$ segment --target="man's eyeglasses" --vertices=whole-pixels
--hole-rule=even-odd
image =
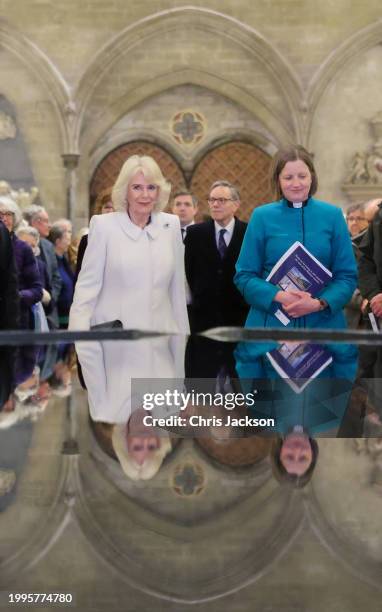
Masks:
[[[347,221],[350,222],[357,222],[366,221],[366,218],[364,217],[358,216],[352,217],[354,216],[349,216],[348,218],[347,216]]]
[[[9,218],[13,217],[13,213],[9,211],[4,211],[6,212],[0,211],[0,218]]]
[[[225,205],[227,202],[232,201],[232,198],[226,198],[220,197],[222,198],[208,198],[208,200],[207,200],[210,205],[217,203],[221,205]]]

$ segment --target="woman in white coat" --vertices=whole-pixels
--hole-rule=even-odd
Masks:
[[[90,224],[88,245],[77,283],[69,321],[69,330],[80,330],[119,319],[125,329],[135,329],[185,333],[189,331],[185,292],[184,255],[178,216],[162,212],[168,202],[171,186],[164,178],[158,165],[151,157],[134,155],[125,162],[113,188],[112,199],[116,212],[108,215],[94,215]]]

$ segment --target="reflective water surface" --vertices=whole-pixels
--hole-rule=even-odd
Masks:
[[[36,346],[0,346],[0,591],[15,593],[71,593],[75,608],[83,610],[145,610],[333,611],[381,610],[382,581],[382,347],[328,342],[221,342],[200,337],[159,336],[128,341],[84,341]],[[13,607],[3,594],[2,608]]]

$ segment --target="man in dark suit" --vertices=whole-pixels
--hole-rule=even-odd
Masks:
[[[182,190],[175,193],[173,200],[172,212],[178,216],[180,221],[182,240],[184,242],[189,227],[195,224],[195,217],[198,211],[198,202],[196,197],[190,191]]]
[[[239,220],[234,216],[240,205],[240,197],[236,187],[227,181],[216,181],[211,187],[208,200],[211,217],[209,221],[191,226],[188,229],[185,241],[185,263],[186,275],[192,298],[191,307],[192,314],[190,323],[192,332],[198,332],[218,326],[243,326],[248,312],[248,307],[232,281],[235,274],[235,265],[239,255],[247,224]]]
[[[9,232],[1,220],[0,222],[0,329],[17,329],[19,326],[19,304],[20,304],[15,264],[12,244]]]
[[[61,277],[58,268],[57,260],[54,248],[51,242],[47,239],[50,229],[49,217],[47,211],[42,206],[32,205],[24,211],[24,217],[31,226],[36,228],[40,236],[40,254],[39,256],[45,264],[51,290],[51,302],[48,304],[44,304],[44,308],[50,330],[59,329],[59,324],[57,308],[58,299],[61,291],[62,283]]]

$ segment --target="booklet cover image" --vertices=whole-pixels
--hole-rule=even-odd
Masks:
[[[328,284],[332,277],[332,273],[297,240],[284,254],[272,269],[266,280],[271,283],[278,286],[283,290],[300,290],[309,292],[314,297],[319,295],[323,288]],[[281,306],[273,305],[274,315],[285,325],[290,324],[290,319],[283,310]]]

